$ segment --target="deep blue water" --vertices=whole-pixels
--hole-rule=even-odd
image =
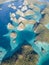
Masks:
[[[12,21],[10,19],[10,11],[12,13],[18,11],[8,7],[9,4],[14,3],[15,6],[17,6],[17,9],[21,4],[22,6],[23,0],[19,0],[17,1],[11,2],[7,2],[3,4],[0,4],[0,8],[2,8],[2,10],[0,10],[0,51],[1,55],[0,56],[0,60],[2,60],[4,56],[7,57],[5,55],[9,52],[9,54],[13,54],[11,52],[15,52],[13,51],[12,50],[12,46],[11,48],[12,45],[10,45],[10,38],[8,37],[4,37],[2,36],[6,34],[10,31],[7,29],[7,24],[10,23],[12,24]],[[15,17],[18,18],[20,16],[18,15]],[[17,45],[13,45],[14,47],[15,49],[16,46]],[[4,49],[5,49],[5,50],[4,51]],[[10,49],[10,52],[9,51]]]
[[[1,6],[2,10],[0,10],[0,36],[6,34],[8,31],[6,27],[6,26],[9,22],[12,23],[12,21],[10,19],[10,11],[12,13],[17,11],[13,9],[8,7],[9,4],[14,3],[15,6],[17,6],[17,9],[23,2],[23,0],[18,1],[20,0],[17,1],[15,2],[16,1],[12,2],[8,2],[3,4],[0,4],[0,8]],[[18,18],[20,16],[17,15],[16,17]],[[5,30],[5,31],[4,32],[4,30]]]
[[[46,61],[41,64],[43,65],[49,65],[49,59],[47,60]]]
[[[7,2],[3,4],[0,4],[0,8],[1,6],[2,10],[0,10],[0,51],[1,55],[0,53],[0,59],[1,61],[6,58],[9,57],[22,46],[25,41],[29,42],[27,43],[29,44],[33,47],[34,51],[36,51],[39,55],[41,53],[38,47],[38,46],[35,45],[34,42],[35,41],[38,34],[34,32],[34,25],[30,25],[30,24],[27,26],[26,27],[23,31],[19,31],[14,29],[15,30],[11,30],[17,33],[17,38],[15,39],[10,38],[10,36],[9,36],[10,34],[10,29],[9,31],[7,28],[7,24],[10,23],[16,27],[17,24],[13,23],[10,19],[10,12],[13,13],[14,12],[15,13],[16,12],[19,7],[19,6],[23,4],[23,0],[17,0],[19,1]],[[41,21],[39,20],[43,18],[42,17],[41,10],[42,11],[45,9],[46,5],[41,5],[33,4],[38,7],[39,7],[41,11],[39,13],[38,10],[36,13],[36,10],[34,15],[29,15],[24,17],[25,19],[30,20],[34,20],[39,23]],[[10,5],[11,3],[15,3],[13,4],[18,7],[16,7],[17,9],[15,10],[13,9],[8,7],[9,3]],[[16,14],[16,18],[19,19],[20,15]],[[13,40],[17,40],[16,41],[14,45]],[[7,34],[8,34],[9,34],[9,35],[7,36],[2,36]],[[34,16],[37,16],[37,18],[34,18]],[[48,62],[48,61],[49,60],[45,61]],[[44,45],[43,44],[43,46],[44,46]],[[44,64],[44,63],[43,62],[43,64]],[[45,64],[46,64],[46,63],[45,62]]]

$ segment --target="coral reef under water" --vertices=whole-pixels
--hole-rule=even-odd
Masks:
[[[32,4],[33,3],[28,3],[28,1],[24,0],[17,0],[19,1],[14,0],[16,1],[5,2],[1,4],[0,5],[0,62],[1,62],[6,59],[10,57],[17,51],[19,51],[19,50],[22,46],[27,44],[30,45],[37,54],[39,57],[38,62],[35,64],[40,65],[44,65],[45,64],[46,65],[46,62],[48,63],[47,65],[49,65],[48,61],[49,61],[49,46],[48,42],[45,42],[44,40],[44,42],[37,39],[38,37],[44,30],[39,29],[41,30],[39,31],[40,32],[36,31],[38,27],[38,26],[42,25],[44,27],[49,30],[49,23],[45,24],[42,23],[44,22],[40,20],[44,20],[43,19],[46,15],[46,14],[42,12],[48,7],[47,4],[48,3],[44,3],[40,4],[36,3]]]

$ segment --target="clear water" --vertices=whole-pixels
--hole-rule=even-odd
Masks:
[[[49,23],[44,26],[48,29],[49,29]]]
[[[37,65],[49,65],[49,52],[47,53],[42,56],[41,57],[39,60]]]
[[[49,65],[49,59],[47,60],[46,61],[41,64],[43,65]]]
[[[37,52],[37,54],[39,54],[40,56],[42,55],[42,52],[41,52],[41,47],[43,47],[47,51],[47,49],[49,49],[48,47],[44,47],[44,46],[47,46],[47,42],[46,45],[45,44],[43,45],[43,44],[41,44],[39,45],[39,44],[36,45],[34,42],[35,41],[38,34],[34,32],[34,25],[31,24],[31,25],[30,24],[26,25],[25,29],[23,31],[16,30],[16,27],[19,25],[17,23],[13,23],[13,21],[10,20],[10,11],[12,14],[13,12],[15,13],[19,9],[19,6],[21,6],[21,5],[23,6],[23,0],[18,0],[19,1],[7,2],[3,4],[0,4],[1,9],[2,8],[2,10],[0,10],[0,39],[1,41],[0,41],[0,59],[2,61],[4,59],[11,56],[16,51],[24,44],[25,41],[27,41],[29,45],[30,44],[32,46],[35,52]],[[41,12],[44,9],[47,7],[45,5],[37,5],[37,4],[34,4],[36,6],[40,8],[41,11],[39,12],[38,11],[37,12],[33,10],[32,11],[34,11],[35,13],[34,15],[30,15],[23,17],[24,18],[28,20],[35,20],[36,22],[35,23],[37,22],[38,24],[42,18],[42,15]],[[13,29],[11,31],[7,29],[7,25],[8,23],[11,23],[12,25],[15,26],[15,28]],[[11,32],[13,32],[14,31],[17,34],[17,37],[14,39],[13,38],[10,38],[10,34],[11,34]],[[17,9],[15,10],[14,9],[8,7],[8,4],[14,3],[15,6],[17,6]],[[16,18],[19,19],[19,17],[22,17],[20,15],[16,14]],[[13,43],[13,40],[16,40],[15,44]],[[37,16],[37,18],[34,17]],[[47,60],[46,62],[49,61]],[[40,47],[40,45],[42,46]],[[42,61],[40,60],[40,61]],[[21,9],[20,9],[21,10]],[[5,35],[5,36],[4,35]],[[39,42],[38,42],[39,43]],[[42,43],[42,42],[41,42]],[[39,48],[40,48],[40,49]],[[45,58],[44,58],[45,59]],[[44,63],[43,63],[44,64]],[[46,63],[45,63],[46,64]],[[40,64],[39,65],[40,65]]]

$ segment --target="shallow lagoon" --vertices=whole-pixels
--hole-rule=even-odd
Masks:
[[[34,45],[35,43],[34,41],[36,41],[36,35],[39,35],[40,33],[37,34],[36,32],[34,32],[34,26],[32,26],[33,24],[27,26],[26,24],[24,29],[23,29],[23,31],[16,30],[18,25],[19,26],[19,24],[21,24],[22,22],[19,23],[16,23],[13,20],[12,21],[10,20],[10,11],[11,13],[15,13],[17,11],[17,9],[19,9],[19,6],[21,6],[22,3],[24,2],[22,0],[17,2],[17,1],[14,1],[14,2],[8,2],[0,5],[0,7],[2,7],[2,10],[0,10],[0,13],[1,15],[0,15],[0,20],[1,22],[0,22],[0,39],[1,41],[0,41],[0,53],[1,55],[0,56],[1,59],[0,59],[2,61],[4,59],[11,56],[16,51],[23,45],[23,42],[27,41],[28,42],[28,44],[30,43],[36,53],[37,52],[37,54],[39,54],[42,57],[41,55],[42,55],[42,53],[41,50],[38,48],[39,45],[36,46],[36,45]],[[42,19],[42,14],[41,14],[41,11],[45,9],[46,6],[45,5],[42,5],[40,7],[37,5],[37,7],[39,7],[40,8],[40,12],[38,13],[38,11],[37,12],[36,11],[34,11],[35,12],[35,15],[28,15],[24,17],[23,18],[27,19],[27,20],[32,20],[32,19],[35,20],[35,25],[36,23],[40,23],[40,20]],[[17,34],[18,33],[18,37],[16,39],[10,38],[10,34],[14,32]],[[8,25],[8,23],[11,23],[14,26],[15,26],[14,29],[11,30],[7,29],[7,27],[6,27]],[[14,3],[15,6],[18,6],[16,7],[16,10],[12,8],[8,8],[7,6],[8,6],[8,4]],[[16,14],[16,19],[19,19],[19,17],[22,17],[19,15]],[[37,15],[37,18],[34,18],[34,16],[36,16]],[[45,50],[49,49],[48,47],[47,48],[45,48]],[[41,46],[44,48],[44,45]],[[21,2],[20,4],[19,2]],[[15,42],[13,43],[13,41]],[[4,42],[5,44],[3,44]],[[5,53],[5,55],[3,53]],[[33,5],[36,6],[36,5]],[[47,53],[48,51],[46,52]],[[43,58],[45,59],[44,57]],[[6,7],[4,8],[4,7]],[[20,9],[21,10],[21,8]],[[43,43],[41,42],[41,43]],[[9,51],[9,50],[11,50]],[[18,3],[19,3],[19,4]],[[22,5],[23,6],[23,5]],[[32,10],[33,11],[33,10]],[[37,14],[38,13],[38,14]],[[29,22],[29,21],[28,21]],[[5,31],[4,31],[5,30]],[[16,41],[15,41],[16,40]],[[2,44],[1,43],[2,43]],[[47,44],[47,43],[46,43]],[[33,46],[34,46],[34,47]],[[38,52],[37,51],[38,51]],[[41,53],[41,54],[40,53]],[[49,53],[48,53],[49,54]],[[45,55],[46,56],[46,55]],[[48,55],[49,56],[49,55]],[[40,61],[41,61],[41,60]]]

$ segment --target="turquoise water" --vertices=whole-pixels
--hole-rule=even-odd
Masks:
[[[48,59],[44,62],[43,63],[42,65],[49,65],[49,59]]]
[[[36,12],[36,14],[32,15],[25,16],[24,18],[28,20],[34,20],[39,23],[41,18],[42,18],[42,15],[40,13]],[[36,18],[34,17],[37,16]]]
[[[39,0],[37,1],[44,2],[49,2],[49,0]]]
[[[37,65],[49,65],[49,52],[47,53],[42,56],[41,57],[39,60]]]
[[[49,23],[44,26],[48,29],[49,29]]]
[[[37,42],[41,44],[38,44],[37,45],[35,44],[36,38],[40,33],[36,33],[36,32],[34,32],[34,25],[33,24],[28,24],[25,26],[24,30],[20,31],[19,30],[18,31],[16,27],[18,27],[20,23],[16,23],[10,20],[10,13],[16,13],[16,12],[18,9],[21,10],[21,8],[19,8],[19,6],[23,6],[23,2],[24,2],[24,0],[18,0],[18,1],[7,2],[3,4],[0,4],[0,6],[2,8],[2,10],[0,10],[0,63],[2,60],[5,60],[6,58],[12,56],[14,52],[18,51],[18,50],[22,45],[25,44],[25,41],[28,42],[28,44],[30,44],[36,53],[42,58],[43,55],[43,52],[41,51],[41,46],[43,49],[45,49],[46,53],[49,51],[48,49],[49,49],[49,45],[45,41],[43,45],[42,42]],[[42,19],[43,16],[43,14],[41,14],[41,11],[43,11],[46,8],[46,5],[38,5],[38,4],[34,4],[34,6],[36,6],[40,8],[40,12],[37,11],[35,11],[32,9],[32,11],[34,11],[35,13],[34,15],[32,14],[32,15],[27,15],[22,18],[28,19],[27,20],[35,20],[36,22],[35,23],[40,23],[40,20]],[[7,24],[10,23],[14,26],[14,29],[11,30],[7,29]],[[17,37],[13,39],[13,38],[10,37],[10,35],[12,32],[15,32],[17,34]],[[16,6],[16,10],[8,7],[8,5],[14,3],[15,6]],[[16,16],[15,16],[18,21],[19,17],[21,17],[21,15],[16,14]],[[40,63],[39,65],[41,64],[40,62],[41,62],[41,60],[39,60],[40,62],[37,63]],[[26,10],[27,11],[29,8]],[[44,54],[45,57],[46,55]],[[13,41],[15,41],[14,43]],[[36,15],[36,18],[35,18]],[[43,58],[45,59],[44,57]],[[46,58],[48,58],[46,57]],[[23,12],[24,13],[24,12]],[[28,21],[29,22],[29,21]],[[49,25],[48,25],[49,26]],[[49,56],[49,55],[48,55]],[[40,58],[39,58],[40,59]]]
[[[40,5],[35,3],[34,6],[35,4],[35,6],[40,8],[40,12],[41,12],[45,9],[47,5],[45,4]]]
[[[37,65],[49,65],[49,44],[46,42],[39,42],[38,40],[37,44],[36,44],[42,53],[39,58],[38,61]]]

